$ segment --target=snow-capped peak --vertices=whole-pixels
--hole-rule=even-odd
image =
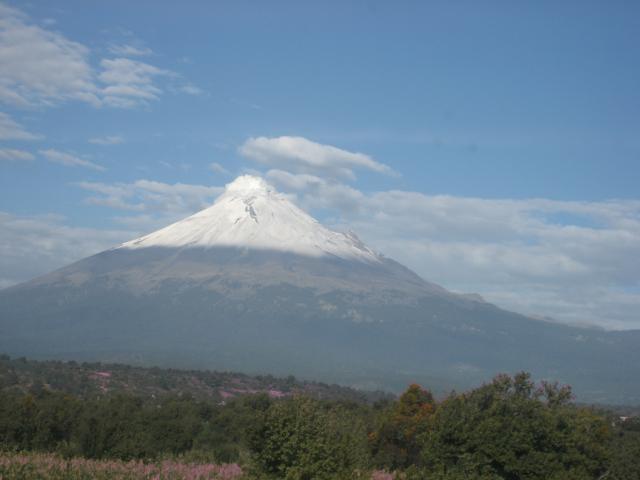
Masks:
[[[263,178],[251,175],[241,175],[232,182],[225,186],[225,193],[232,193],[238,195],[249,195],[253,193],[259,194],[267,194],[275,191],[273,189]]]
[[[157,231],[123,244],[117,248],[136,249],[150,247],[186,248],[191,247],[209,248],[214,247],[230,247],[281,251],[317,257],[329,255],[347,259],[378,262],[381,257],[366,246],[351,232],[346,234],[330,230],[296,206],[285,196],[279,193],[263,179],[257,176],[243,175],[226,185],[225,192],[219,196],[213,205],[193,215]]]

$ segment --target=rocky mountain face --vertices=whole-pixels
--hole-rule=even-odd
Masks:
[[[640,403],[640,331],[616,332],[577,328],[534,319],[499,309],[474,295],[457,295],[423,279],[407,268],[367,247],[355,235],[328,230],[259,178],[244,175],[233,182],[211,207],[162,229],[23,284],[0,291],[0,352],[34,357],[128,362],[157,365],[293,375],[368,388],[403,389],[410,380],[420,382],[438,391],[469,387],[500,373],[526,369],[539,378],[572,384],[580,400],[616,403]]]

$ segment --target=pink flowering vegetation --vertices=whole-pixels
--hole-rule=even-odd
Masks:
[[[54,480],[240,480],[250,480],[254,478],[245,474],[238,464],[223,464],[191,463],[169,460],[152,463],[146,463],[141,461],[93,460],[80,458],[66,459],[53,454],[39,453],[10,453],[0,452],[0,480],[18,479],[25,480],[47,479]],[[370,477],[361,472],[353,478],[369,478],[373,480],[394,480],[394,475],[381,471],[374,471]]]
[[[22,358],[14,359],[0,353],[0,376],[6,376],[7,381],[0,385],[0,392],[7,390],[29,393],[36,387],[55,392],[70,393],[84,397],[107,396],[122,394],[132,394],[147,398],[158,398],[162,396],[191,396],[198,399],[220,401],[259,393],[268,395],[272,398],[279,398],[302,394],[320,399],[362,401],[363,396],[361,392],[340,386],[298,380],[294,377],[280,378],[269,375],[252,376],[231,372],[206,371],[150,368],[117,364],[46,361],[35,361]],[[226,399],[220,395],[222,391],[232,395]],[[374,395],[373,400],[379,399]]]
[[[394,480],[395,476],[391,473],[390,473],[383,471],[374,471],[372,475],[371,480]]]
[[[244,476],[241,467],[236,464],[225,464],[221,465],[189,463],[167,460],[155,463],[145,463],[140,461],[98,460],[92,460],[80,458],[67,459],[51,454],[33,453],[0,453],[0,480],[17,479],[90,480],[88,479],[106,480],[239,480]]]

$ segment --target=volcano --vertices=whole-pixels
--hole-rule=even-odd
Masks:
[[[611,332],[552,323],[505,311],[472,295],[455,294],[420,277],[406,267],[367,247],[354,233],[332,232],[258,177],[244,175],[231,182],[212,206],[166,227],[17,286],[0,291],[0,352],[37,358],[112,361],[140,364],[293,375],[370,388],[398,390],[413,380],[438,391],[470,387],[500,372],[529,371],[538,378],[572,384],[580,400],[616,403],[640,402],[640,331]]]

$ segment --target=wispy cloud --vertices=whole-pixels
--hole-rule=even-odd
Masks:
[[[226,168],[219,163],[215,162],[214,162],[209,165],[210,170],[214,171],[213,172],[225,175],[229,175],[231,173]]]
[[[493,199],[425,194],[417,192],[394,190],[366,193],[330,179],[272,169],[266,176],[282,190],[295,194],[300,204],[307,209],[332,212],[330,223],[340,229],[353,229],[373,247],[411,267],[425,278],[461,292],[477,292],[500,306],[531,315],[550,316],[564,322],[597,324],[610,328],[640,328],[637,312],[640,298],[640,200],[618,200],[594,202],[557,201],[545,199]]]
[[[153,52],[150,48],[142,46],[138,46],[129,44],[113,44],[109,46],[109,52],[117,56],[127,57],[131,57],[148,56],[153,54]]]
[[[111,135],[109,136],[97,137],[91,138],[87,141],[90,143],[103,146],[107,146],[120,144],[124,143],[124,138],[119,135]]]
[[[72,154],[66,152],[62,152],[54,149],[49,149],[45,150],[39,150],[39,153],[45,157],[48,161],[59,164],[73,167],[77,166],[102,171],[106,170],[103,166],[96,164]]]
[[[20,216],[0,211],[0,289],[29,279],[119,244],[165,225],[192,213],[211,204],[214,198],[224,191],[224,187],[216,187],[178,183],[170,184],[143,179],[132,183],[111,183],[81,182],[75,185],[94,194],[87,199],[87,203],[113,208],[124,213],[113,217],[114,222],[123,228],[102,229],[75,227],[70,225],[65,218],[57,215]]]
[[[102,92],[102,100],[106,105],[115,107],[128,108],[157,99],[163,91],[154,83],[154,78],[160,76],[173,76],[172,72],[158,68],[149,64],[125,58],[117,58],[113,59],[103,59],[101,63],[102,71],[99,75],[99,80],[106,85]]]
[[[158,215],[158,220],[167,222],[190,214],[211,204],[216,196],[223,192],[223,187],[217,187],[178,183],[170,184],[144,179],[131,183],[113,183],[81,182],[76,185],[83,189],[98,194],[88,198],[87,203],[104,206],[122,210],[142,212]]]
[[[361,208],[366,196],[358,190],[342,183],[308,174],[295,174],[281,170],[273,169],[266,172],[266,177],[280,188],[289,192],[297,192],[301,194],[300,200],[307,209],[323,209],[336,210],[340,212],[351,212]]]
[[[391,175],[398,175],[388,166],[376,161],[368,155],[361,153],[347,151],[334,146],[317,143],[302,137],[281,136],[273,138],[263,137],[249,138],[239,149],[239,153],[249,159],[270,167],[292,170],[297,173],[318,174],[335,178],[355,179],[354,169],[363,169]]]
[[[24,140],[28,141],[32,140],[36,140],[40,138],[39,136],[25,130],[24,127],[15,121],[6,113],[0,112],[0,140]]]
[[[35,156],[31,153],[26,151],[14,149],[0,149],[0,160],[17,161],[31,161],[35,159]]]
[[[90,51],[82,44],[70,40],[58,33],[44,29],[30,22],[27,16],[18,10],[4,5],[0,5],[0,78],[0,100],[17,106],[38,105],[48,105],[65,100],[72,99],[88,102],[96,105],[100,104],[98,88],[94,83],[93,71],[87,60]]]
[[[69,226],[64,217],[53,215],[22,216],[0,212],[0,273],[0,289],[45,273],[85,257],[114,246],[137,236],[140,232],[133,228],[116,230],[87,228]]]
[[[69,39],[62,34],[42,27],[34,23],[20,10],[0,4],[0,98],[0,102],[17,107],[50,106],[71,100],[85,102],[96,107],[132,108],[158,99],[164,90],[157,80],[179,78],[177,74],[150,64],[131,59],[126,57],[147,55],[151,53],[149,48],[127,44],[110,46],[110,51],[116,58],[101,60],[97,66],[92,65],[90,51],[85,45]],[[196,87],[171,90],[194,94]]]
[[[187,94],[196,96],[201,95],[205,93],[202,89],[194,85],[190,84],[187,84],[180,87],[179,90]]]

